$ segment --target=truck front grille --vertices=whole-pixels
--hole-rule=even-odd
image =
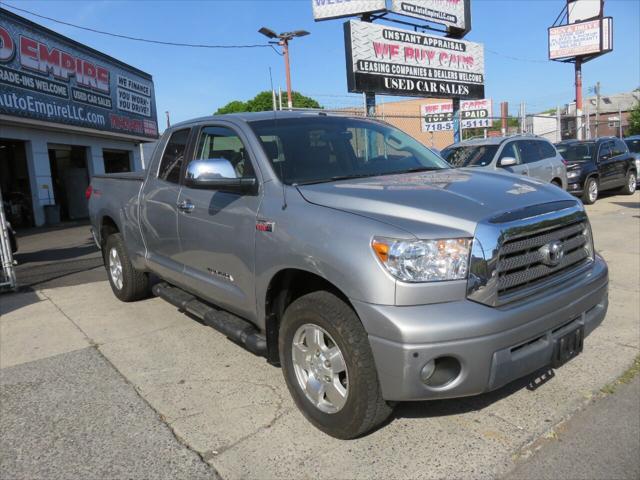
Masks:
[[[556,276],[563,274],[581,265],[590,258],[591,243],[588,224],[583,220],[569,225],[561,225],[551,229],[545,229],[528,235],[506,240],[500,247],[496,271],[497,275],[497,294],[499,301],[515,295],[524,290],[528,291],[551,280]],[[563,255],[559,262],[553,266],[543,248],[553,242],[558,242],[562,249]]]

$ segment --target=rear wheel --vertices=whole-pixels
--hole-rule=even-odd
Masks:
[[[148,275],[144,272],[135,269],[129,258],[125,248],[123,239],[121,233],[116,233],[109,236],[106,241],[103,253],[104,257],[105,265],[112,290],[115,296],[122,301],[127,302],[139,300],[149,296],[149,282]]]
[[[627,195],[631,195],[635,193],[637,184],[637,177],[635,172],[629,171],[627,174],[625,181],[625,185],[621,188],[620,193]]]
[[[286,384],[298,407],[309,421],[322,431],[336,438],[349,439],[360,436],[383,422],[393,410],[382,397],[374,361],[367,335],[359,319],[350,306],[333,294],[325,291],[317,291],[296,299],[287,309],[281,323],[279,341],[280,359]]]
[[[591,177],[586,180],[584,187],[584,190],[582,196],[582,202],[589,205],[595,203],[598,198],[599,192],[599,187],[597,179]]]

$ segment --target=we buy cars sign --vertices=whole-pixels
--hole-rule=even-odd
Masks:
[[[434,98],[482,99],[484,95],[484,49],[481,44],[460,40],[429,35],[367,22],[349,21],[344,24],[347,53],[347,75],[349,92],[362,92],[404,96],[428,96]]]
[[[430,132],[449,131],[453,130],[453,106],[452,101],[443,102],[421,105],[422,127],[422,132]],[[476,100],[461,101],[460,106],[460,116],[461,128],[487,128],[491,127],[492,119],[492,99],[482,99]]]

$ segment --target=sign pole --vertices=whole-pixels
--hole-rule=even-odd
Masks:
[[[457,143],[461,141],[460,114],[460,98],[458,97],[452,98],[453,129],[454,143]]]
[[[582,117],[582,99],[582,61],[581,57],[576,57],[575,64],[575,81],[576,103],[576,109],[575,113],[576,117],[576,139],[583,140],[584,136],[583,134]]]

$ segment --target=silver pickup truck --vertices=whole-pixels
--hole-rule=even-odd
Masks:
[[[608,304],[608,273],[606,263],[595,253],[589,221],[581,203],[555,186],[505,173],[450,168],[444,160],[407,135],[384,122],[319,113],[269,112],[201,118],[170,127],[162,136],[145,173],[98,175],[92,179],[89,202],[93,234],[102,251],[113,293],[122,301],[139,300],[153,293],[225,334],[233,341],[283,367],[284,379],[298,407],[315,426],[337,438],[354,438],[376,427],[389,416],[395,402],[468,396],[490,391],[543,368],[558,367],[581,352],[584,340],[604,319]]]

